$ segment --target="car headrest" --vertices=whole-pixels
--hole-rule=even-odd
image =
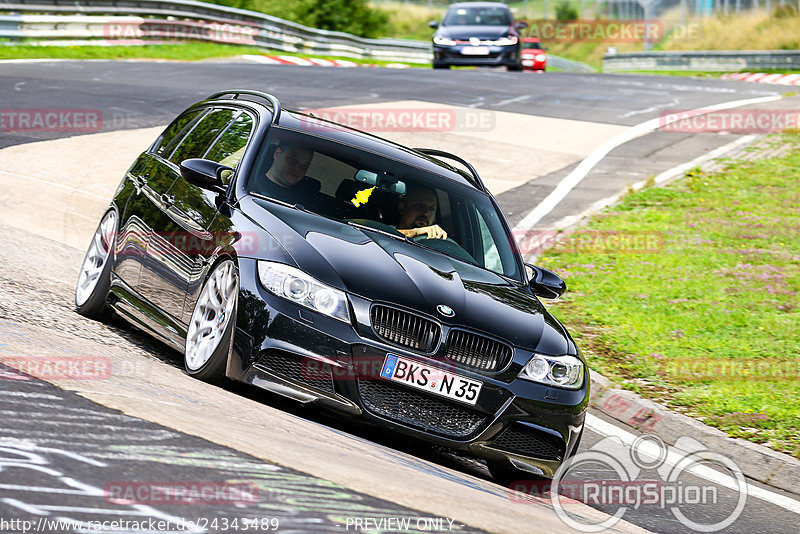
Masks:
[[[298,182],[294,187],[297,188],[298,192],[303,192],[301,193],[311,195],[315,195],[320,192],[321,186],[320,181],[310,177],[306,176]]]
[[[347,202],[354,198],[356,192],[366,187],[365,184],[357,182],[356,180],[343,180],[339,185],[335,193],[335,197],[340,200]]]

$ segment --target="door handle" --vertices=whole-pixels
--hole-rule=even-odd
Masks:
[[[147,180],[145,177],[134,175],[128,175],[131,177],[135,191],[138,195],[142,190],[147,184]]]

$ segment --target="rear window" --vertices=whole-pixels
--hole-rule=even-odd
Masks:
[[[204,110],[198,109],[183,114],[174,120],[161,135],[154,145],[154,153],[163,156],[171,152],[175,145],[190,127],[192,123]]]

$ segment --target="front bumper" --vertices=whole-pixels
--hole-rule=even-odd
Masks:
[[[546,70],[546,61],[538,61],[532,56],[526,55],[522,55],[522,65],[524,70],[539,70],[543,71]]]
[[[573,391],[558,389],[515,378],[531,353],[517,354],[505,370],[491,374],[481,373],[445,362],[434,354],[428,356],[384,342],[370,327],[370,301],[350,296],[355,326],[301,308],[264,290],[257,281],[256,261],[240,259],[240,289],[235,336],[227,371],[228,376],[306,403],[315,403],[356,418],[363,422],[498,463],[503,463],[549,478],[574,448],[583,425],[588,399],[588,375],[581,390]],[[388,353],[416,360],[482,382],[483,388],[476,404],[472,407],[380,378],[380,370]]]
[[[484,46],[474,47],[470,45],[457,44],[452,46],[433,45],[433,64],[437,66],[444,66],[448,65],[455,66],[515,66],[519,65],[520,52],[518,45],[495,46]],[[480,55],[469,54],[464,52],[476,49],[477,48],[486,49],[487,53]]]

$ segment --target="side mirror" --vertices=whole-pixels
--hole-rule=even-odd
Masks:
[[[436,29],[440,26],[439,25],[438,21],[434,20],[430,21],[429,20],[428,26],[431,28]]]
[[[567,289],[565,281],[561,277],[549,270],[541,267],[525,263],[529,267],[533,270],[533,275],[529,282],[529,285],[533,293],[544,298],[555,299],[561,296]]]
[[[221,175],[225,170],[233,172],[232,168],[212,161],[199,158],[191,158],[183,161],[180,165],[180,172],[182,177],[188,182],[204,189],[219,193],[224,193],[226,189],[223,183]]]
[[[518,22],[515,25],[516,30],[519,31],[528,27],[528,25],[526,22],[522,21]]]

